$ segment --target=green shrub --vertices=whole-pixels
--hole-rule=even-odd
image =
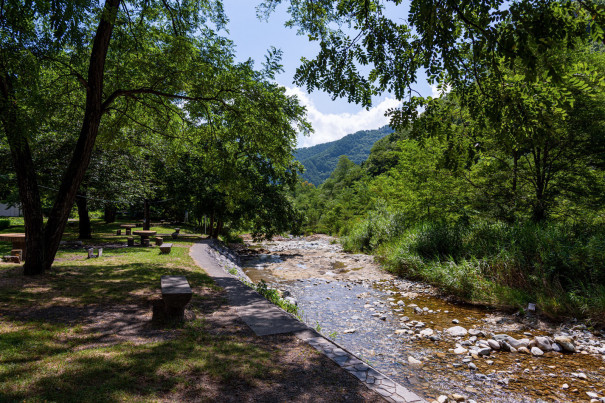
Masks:
[[[288,302],[282,298],[278,290],[273,288],[269,288],[265,281],[263,280],[252,286],[257,292],[265,297],[269,301],[278,306],[287,312],[294,314],[296,316],[298,316],[298,307],[295,305]]]
[[[348,231],[348,235],[342,238],[342,242],[343,248],[347,251],[356,251],[371,252],[381,245],[399,237],[404,233],[406,228],[403,214],[396,212],[392,212],[386,209],[370,211],[367,215],[366,219],[356,224]]]
[[[10,220],[8,219],[0,219],[0,230],[9,228],[10,226]]]
[[[429,259],[443,259],[452,258],[456,260],[464,254],[462,238],[462,227],[449,225],[442,223],[432,223],[421,226],[416,239],[414,247],[416,251],[422,258]]]

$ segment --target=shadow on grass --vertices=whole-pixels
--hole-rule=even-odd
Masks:
[[[97,402],[162,400],[177,401],[216,401],[229,402],[252,401],[333,401],[334,397],[353,396],[347,401],[362,401],[361,393],[367,393],[365,387],[326,358],[308,349],[301,350],[291,334],[258,338],[224,304],[224,294],[218,292],[213,280],[193,264],[186,248],[174,247],[171,255],[158,256],[153,248],[122,248],[109,250],[99,259],[63,261],[47,274],[32,278],[13,273],[0,278],[0,401],[93,401]],[[173,329],[160,329],[152,327],[150,300],[159,294],[160,277],[164,274],[186,275],[194,291],[191,309],[199,319]]]
[[[280,349],[280,344],[288,341],[288,336],[266,340],[261,344],[250,343],[244,338],[217,336],[206,332],[206,326],[193,324],[187,327],[179,339],[139,345],[123,344],[99,348],[76,350],[79,345],[88,342],[84,340],[58,343],[51,328],[46,332],[27,330],[0,334],[0,346],[12,345],[10,350],[28,351],[21,358],[16,354],[4,355],[0,362],[0,401],[14,401],[31,400],[72,402],[93,401],[97,402],[167,400],[221,401],[226,402],[251,401],[260,402],[285,401],[330,401],[329,396],[353,395],[366,389],[351,376],[336,380],[334,371],[342,371],[324,357],[313,353],[304,358],[304,362],[288,362],[287,353]]]

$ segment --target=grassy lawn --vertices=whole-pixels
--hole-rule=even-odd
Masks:
[[[160,255],[158,247],[117,247],[126,243],[126,236],[114,236],[118,224],[105,225],[94,224],[95,237],[84,244],[104,246],[103,256],[98,259],[86,259],[85,249],[62,247],[57,256],[53,270],[39,277],[23,277],[20,266],[0,262],[0,401],[108,401],[236,401],[223,396],[247,399],[260,393],[270,400],[297,399],[277,390],[289,379],[304,382],[305,376],[312,376],[336,393],[345,393],[357,384],[342,384],[324,371],[332,370],[314,350],[294,346],[289,338],[258,338],[225,307],[224,294],[188,255],[194,237],[169,240],[174,244],[170,255]],[[151,323],[151,301],[160,297],[159,285],[162,274],[185,274],[194,292],[187,314],[190,319],[184,325],[171,328],[159,328]],[[64,240],[75,239],[77,227],[69,227]],[[11,246],[0,242],[0,254],[7,254]],[[23,228],[14,226],[1,232],[22,232]],[[171,233],[171,228],[158,226],[157,233]],[[300,374],[300,365],[311,365],[304,376]]]

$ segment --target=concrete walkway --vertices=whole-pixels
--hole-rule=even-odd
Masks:
[[[357,357],[332,341],[327,339],[290,314],[269,302],[265,298],[230,274],[223,270],[212,255],[210,241],[205,240],[193,245],[190,250],[190,254],[194,261],[210,275],[218,285],[225,289],[229,303],[236,308],[237,313],[248,326],[259,336],[286,333],[292,333],[296,336],[327,356],[362,382],[370,389],[377,392],[388,401],[400,403],[425,402],[419,396],[372,368]]]

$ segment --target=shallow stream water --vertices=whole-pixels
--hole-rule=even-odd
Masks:
[[[254,245],[242,257],[245,273],[255,282],[262,280],[296,298],[305,322],[403,385],[408,387],[430,401],[441,395],[456,393],[479,402],[591,401],[605,396],[605,339],[602,334],[591,333],[582,325],[559,327],[538,320],[446,301],[430,286],[396,278],[383,271],[369,256],[344,254],[338,245],[328,238],[286,240]],[[470,333],[463,337],[450,337],[444,330],[453,326],[461,326],[478,334],[478,339],[488,339],[490,334],[505,333],[518,339],[544,335],[551,336],[558,331],[566,331],[573,335],[579,349],[584,349],[583,353],[567,354],[548,352],[541,356],[495,351],[484,357],[453,353],[455,347],[473,342]],[[594,351],[602,348],[603,354]]]

